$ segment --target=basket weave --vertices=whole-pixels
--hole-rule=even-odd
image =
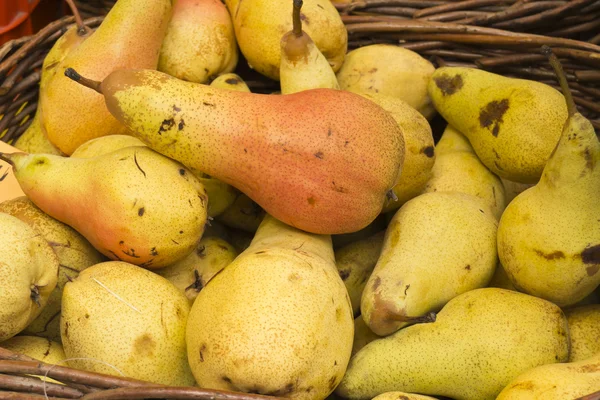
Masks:
[[[336,4],[349,33],[349,48],[378,43],[393,43],[415,51],[438,65],[468,66],[485,69],[508,76],[537,80],[557,87],[553,73],[544,56],[536,54],[543,43],[551,46],[564,65],[577,104],[599,132],[600,126],[600,1],[582,0],[558,1],[497,0],[357,0],[346,4]],[[151,399],[258,400],[275,399],[271,396],[189,388],[172,388],[136,380],[86,372],[60,366],[51,366],[0,348],[0,399],[96,399]],[[35,35],[14,40],[0,47],[0,140],[11,143],[25,131],[36,109],[41,66],[44,58],[54,43],[75,21],[69,16],[51,23]],[[116,0],[78,0],[77,4],[89,28],[96,28]],[[267,79],[250,70],[245,62],[241,62],[236,71],[248,84],[253,91],[266,93],[278,90],[278,83]],[[46,375],[67,385],[44,384],[38,379],[27,375]],[[576,400],[600,400],[599,391]]]

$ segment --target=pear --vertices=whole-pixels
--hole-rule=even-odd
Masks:
[[[517,291],[504,269],[504,268],[499,261],[491,280],[488,285],[488,287],[494,287],[509,290]]]
[[[39,113],[36,112],[32,120],[30,125],[22,135],[15,141],[14,146],[18,149],[24,152],[40,154],[38,153],[61,155],[64,154],[54,146],[48,139],[42,128],[40,121]]]
[[[534,81],[506,77],[479,69],[463,67],[441,67],[434,72],[428,85],[428,92],[435,107],[447,122],[467,137],[483,164],[495,174],[506,179],[523,183],[532,183],[539,179],[543,169],[561,135],[561,129],[567,118],[567,109],[564,98],[558,91],[548,85]]]
[[[449,301],[438,314],[435,322],[410,326],[384,338],[369,343],[353,357],[344,378],[336,390],[337,395],[350,399],[369,399],[382,393],[396,391],[447,396],[457,400],[492,400],[513,379],[523,372],[540,365],[567,361],[569,351],[569,343],[567,321],[559,307],[545,300],[524,294],[497,288],[481,288],[464,293]]]
[[[356,317],[360,312],[360,306],[361,296],[368,279],[376,264],[381,252],[385,231],[381,231],[371,237],[353,242],[335,251],[336,264],[339,274],[343,281],[348,291],[352,306],[353,312]]]
[[[467,291],[486,286],[491,279],[497,262],[496,241],[497,221],[489,209],[479,198],[458,192],[434,192],[421,195],[408,202],[395,214],[387,228],[380,256],[363,292],[361,300],[361,311],[365,321],[372,331],[381,336],[388,335],[412,322],[431,322],[431,312],[436,312],[453,298]]]
[[[498,231],[498,250],[500,259],[510,279],[518,290],[549,300],[560,306],[567,306],[577,303],[596,289],[600,284],[600,205],[597,199],[600,192],[600,143],[590,122],[578,113],[570,95],[566,79],[554,57],[552,63],[556,68],[569,108],[569,117],[560,140],[548,161],[538,184],[520,194],[509,204],[501,218]]]
[[[505,208],[505,190],[501,180],[484,166],[475,153],[468,140],[452,126],[448,125],[436,147],[437,157],[432,170],[432,176],[425,185],[424,192],[456,191],[482,198],[491,209],[495,217],[499,220]]]
[[[245,231],[245,232],[254,233],[258,228],[265,215],[265,211],[255,202],[246,195],[242,193],[238,193],[233,203],[218,216],[216,219],[228,227]]]
[[[264,95],[239,92],[181,81],[157,71],[145,70],[119,70],[112,73],[101,83],[84,78],[71,69],[66,73],[78,82],[104,94],[108,108],[151,148],[237,188],[282,222],[313,233],[322,234],[337,234],[357,231],[366,226],[380,213],[386,194],[397,181],[403,161],[404,146],[400,129],[392,117],[378,105],[355,94],[334,89],[313,89],[289,95]]]
[[[360,314],[354,321],[354,335],[353,346],[351,356],[353,356],[361,349],[369,343],[381,337],[372,332]]]
[[[199,293],[213,277],[219,273],[233,261],[237,255],[237,251],[228,243],[222,239],[214,237],[202,237],[196,248],[192,253],[182,260],[174,264],[156,271],[158,274],[167,279],[177,287],[186,297],[189,301],[191,306]]]
[[[76,279],[65,285],[62,304],[61,331],[62,342],[70,367],[103,374],[119,375],[172,386],[190,386],[195,383],[187,361],[185,342],[185,328],[189,310],[188,300],[172,283],[152,272],[125,262],[111,261],[97,264],[81,272]]]
[[[334,72],[325,56],[321,53],[309,35],[302,30],[301,9],[304,0],[294,0],[292,18],[293,22],[293,26],[292,30],[284,34],[281,40],[281,55],[280,74],[281,94],[288,94],[294,93],[309,89],[322,88],[340,89]]]
[[[367,239],[383,231],[387,228],[388,222],[385,214],[380,214],[374,221],[364,228],[358,231],[353,232],[349,233],[336,235],[332,235],[332,240],[334,251],[341,249],[343,247],[355,242]]]
[[[11,215],[0,212],[0,276],[2,287],[0,294],[0,342],[8,339],[20,332],[41,313],[57,283],[59,260],[52,248],[43,237],[26,223]]]
[[[541,399],[545,400],[588,399],[587,397],[582,397],[591,394],[597,394],[600,388],[600,352],[595,355],[582,361],[560,364],[552,364],[539,366],[523,373],[510,382],[497,398],[497,400],[518,400]],[[596,397],[589,397],[591,399]]]
[[[506,205],[507,205],[522,192],[534,186],[539,182],[529,183],[522,183],[516,182],[501,178],[502,183],[504,187],[505,195],[506,199],[505,200]]]
[[[434,397],[427,396],[416,394],[401,392],[389,392],[383,393],[373,398],[373,400],[436,400]]]
[[[111,135],[92,139],[83,143],[72,153],[70,157],[75,158],[92,158],[106,154],[123,148],[135,146],[145,146],[145,144],[139,139],[129,135]]]
[[[389,96],[404,101],[429,120],[435,113],[427,92],[427,87],[429,80],[435,69],[433,64],[415,52],[395,45],[381,44],[374,44],[360,47],[349,52],[341,68],[337,73],[337,79],[341,89],[359,93],[379,94]]]
[[[5,341],[0,343],[0,347],[22,355],[24,355],[48,364],[59,365],[66,365],[65,361],[66,357],[63,347],[61,343],[44,338],[35,336],[15,336]],[[37,376],[44,381],[54,383],[60,383],[53,379],[41,376]]]
[[[250,67],[262,74],[272,79],[279,80],[280,75],[281,55],[280,41],[283,35],[292,29],[292,22],[289,17],[292,13],[293,7],[293,0],[286,0],[273,2],[268,0],[225,0],[226,4],[232,18],[238,44]],[[324,55],[334,71],[338,71],[343,63],[347,48],[347,31],[335,6],[328,0],[305,0],[301,15],[305,31],[315,43],[320,52]]]
[[[600,336],[600,304],[593,304],[567,309],[565,312],[569,326],[571,342],[571,349],[569,362],[575,362],[584,360],[589,358],[596,354],[600,354],[600,342],[598,339]]]
[[[228,73],[220,75],[211,82],[210,86],[223,89],[227,89],[237,91],[250,93],[250,90],[248,86],[239,75],[232,73]]]
[[[200,83],[207,83],[211,77],[224,73],[228,73],[234,70],[238,61],[238,51],[232,21],[226,6],[219,0],[177,0],[173,8],[173,14],[168,26],[162,45],[158,62],[158,70],[183,80]]]
[[[23,196],[0,203],[0,212],[12,215],[26,223],[43,237],[50,245],[58,257],[59,263],[58,280],[55,288],[49,297],[47,304],[38,317],[27,326],[23,332],[27,334],[45,337],[55,341],[60,341],[60,316],[62,292],[66,282],[75,278],[81,270],[105,260],[103,256],[83,237],[73,229],[46,214],[37,207],[27,197]]]
[[[283,396],[298,399],[325,399],[342,378],[351,354],[353,335],[353,321],[351,305],[344,285],[337,272],[330,236],[310,234],[291,227],[267,215],[261,224],[250,246],[210,282],[198,295],[191,309],[186,331],[189,362],[199,387]]]
[[[191,253],[202,235],[206,221],[207,194],[201,183],[182,165],[144,146],[124,148],[101,156],[88,159],[69,158],[52,155],[30,155],[23,153],[0,153],[1,157],[12,163],[15,175],[24,192],[42,211],[75,229],[99,251],[110,259],[126,261],[148,268],[160,268],[179,261]]]
[[[98,29],[75,49],[71,51],[56,67],[56,74],[49,79],[46,89],[40,91],[41,122],[50,141],[62,152],[69,155],[81,144],[93,138],[113,134],[127,134],[127,129],[108,112],[102,97],[70,81],[63,73],[66,68],[72,67],[95,79],[102,79],[115,69],[128,68],[156,68],[160,49],[172,11],[172,0],[119,0],[112,8]]]

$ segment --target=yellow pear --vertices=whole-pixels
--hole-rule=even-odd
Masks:
[[[50,245],[58,257],[59,267],[57,284],[50,296],[46,305],[38,317],[31,322],[23,332],[27,334],[45,337],[55,341],[60,341],[60,315],[62,294],[65,283],[77,276],[81,270],[105,260],[103,256],[82,236],[70,227],[44,213],[27,197],[23,196],[0,203],[0,212],[6,213],[16,217],[26,223],[43,237]]]
[[[350,298],[354,315],[358,315],[360,311],[360,306],[361,296],[368,279],[376,264],[381,252],[385,230],[367,238],[350,243],[335,251],[336,264],[340,276],[344,282]]]
[[[335,251],[354,242],[370,238],[371,237],[386,229],[388,224],[387,216],[384,214],[380,214],[374,221],[364,228],[358,231],[353,232],[349,233],[343,234],[332,235],[332,240],[333,246]]]
[[[293,22],[293,26],[292,30],[284,34],[281,40],[281,53],[280,76],[281,94],[288,94],[310,89],[323,88],[340,89],[334,72],[325,56],[321,53],[309,35],[302,30],[302,25],[301,8],[303,4],[303,0],[294,0],[292,18]]]
[[[524,294],[497,288],[481,288],[464,293],[449,301],[438,314],[435,322],[410,326],[399,331],[390,336],[370,342],[353,357],[342,381],[336,390],[337,394],[348,399],[370,399],[385,392],[398,391],[446,396],[458,400],[493,400],[509,382],[523,372],[540,365],[567,361],[569,351],[569,343],[567,321],[559,307],[545,300]]]
[[[354,335],[353,346],[351,355],[353,356],[361,349],[369,343],[375,340],[381,338],[370,330],[370,329],[364,321],[361,315],[360,315],[354,319]]]
[[[373,332],[381,336],[388,335],[411,323],[431,321],[431,312],[437,311],[453,298],[467,291],[486,286],[490,281],[497,263],[496,242],[497,221],[481,199],[460,192],[434,192],[421,195],[406,203],[394,216],[387,228],[380,257],[362,293],[361,310],[364,320]]]
[[[436,400],[433,397],[416,394],[401,392],[389,392],[383,393],[373,398],[373,400]]]
[[[330,236],[310,234],[291,227],[267,215],[261,224],[250,246],[210,282],[198,295],[192,307],[187,326],[187,348],[190,365],[199,387],[283,396],[298,399],[325,399],[342,378],[351,354],[353,335],[353,319],[350,301],[344,285],[336,269]]]
[[[255,202],[246,195],[239,192],[232,205],[217,217],[218,221],[231,228],[239,229],[247,232],[254,233],[258,228],[265,215],[265,211]]]
[[[381,94],[393,97],[405,102],[429,119],[436,113],[432,105],[427,92],[428,81],[436,68],[430,62],[415,52],[395,45],[381,44],[374,44],[360,47],[349,52],[341,69],[337,72],[337,78],[341,89],[359,93]]]
[[[238,74],[232,73],[226,73],[219,76],[213,80],[210,84],[210,86],[219,88],[232,90],[249,93],[250,91],[248,86]]]
[[[600,352],[582,361],[557,364],[542,365],[527,371],[512,380],[498,396],[496,400],[528,400],[532,399],[555,400],[578,399],[590,394],[600,391]]]
[[[448,125],[436,147],[436,160],[432,170],[432,176],[425,185],[424,192],[455,191],[472,195],[481,198],[491,209],[495,217],[499,220],[505,207],[505,190],[501,180],[491,172],[487,168],[479,159],[468,141],[459,131]]]
[[[67,366],[66,365],[65,361],[66,357],[62,344],[58,342],[49,340],[48,338],[33,336],[21,336],[19,335],[0,343],[0,347],[22,355],[27,356],[48,364]],[[42,380],[47,382],[58,383],[56,380],[41,376],[37,376]]]
[[[571,349],[569,362],[582,361],[600,353],[600,304],[593,304],[567,309],[565,312],[569,326],[571,342]]]
[[[566,79],[554,57],[552,63],[557,69],[569,109],[569,117],[559,142],[543,170],[542,176],[538,184],[520,194],[509,204],[501,218],[498,231],[498,249],[500,260],[512,282],[518,290],[549,300],[560,306],[567,306],[577,303],[596,289],[600,284],[600,205],[597,200],[600,192],[600,143],[590,122],[579,113],[570,95]]]
[[[509,290],[517,291],[504,269],[504,268],[499,261],[491,280],[488,285],[488,287],[494,287]]]
[[[292,24],[291,16],[293,8],[293,0],[274,1],[262,0],[225,0],[232,18],[239,47],[251,68],[272,79],[279,80],[280,74],[281,55],[280,40],[285,33],[291,30]],[[347,31],[338,12],[330,0],[305,0],[301,15],[305,31],[312,39],[321,53],[325,56],[334,71],[338,71],[343,62],[347,49]]]
[[[215,237],[207,237],[204,235],[193,252],[181,261],[156,271],[158,274],[167,279],[178,288],[181,293],[183,293],[192,305],[198,294],[214,276],[218,274],[234,260],[237,255],[237,251],[228,243],[222,239]]]
[[[0,295],[0,342],[8,339],[20,332],[41,313],[57,283],[59,260],[52,248],[43,237],[26,223],[11,215],[0,212],[0,277],[2,288]]]
[[[190,386],[195,383],[187,361],[185,339],[185,328],[189,310],[188,300],[172,283],[152,272],[125,262],[113,261],[95,265],[81,272],[77,278],[65,285],[62,304],[61,333],[62,341],[69,366],[83,370],[113,375],[119,375],[172,386]]]
[[[560,137],[562,128],[567,118],[567,110],[563,96],[551,86],[535,81],[505,77],[497,74],[473,68],[461,67],[441,67],[434,72],[428,85],[428,92],[435,107],[445,120],[468,138],[481,162],[496,175],[509,180],[525,183],[532,183],[539,179],[543,169]]]
[[[129,135],[111,135],[92,139],[83,143],[72,153],[70,157],[75,158],[92,158],[106,154],[123,148],[135,146],[146,146],[141,140]]]
[[[24,152],[31,153],[38,153],[62,155],[63,153],[50,142],[42,128],[39,118],[39,113],[36,112],[30,125],[27,129],[14,143],[14,147]]]
[[[529,183],[523,183],[511,181],[507,179],[500,178],[504,187],[506,200],[505,198],[506,206],[515,198],[521,193],[530,188],[534,186],[539,182]]]
[[[1,157],[12,163],[15,175],[24,192],[42,211],[77,230],[84,237],[100,252],[111,259],[125,261],[153,269],[169,265],[182,259],[192,252],[202,235],[206,219],[207,194],[201,183],[182,165],[144,146],[125,148],[90,159],[70,158],[51,155],[30,155],[23,153],[0,153]]]

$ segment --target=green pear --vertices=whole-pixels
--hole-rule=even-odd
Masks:
[[[447,396],[457,400],[493,400],[509,382],[523,372],[540,365],[567,361],[569,354],[569,344],[567,320],[559,307],[545,300],[524,294],[497,288],[481,288],[464,293],[449,301],[438,314],[435,322],[410,326],[399,331],[390,336],[373,341],[360,350],[351,360],[343,380],[336,390],[337,395],[350,399],[370,399],[382,393],[396,391]]]
[[[0,347],[22,355],[27,356],[48,364],[67,366],[65,361],[66,357],[62,344],[58,342],[49,340],[48,338],[33,336],[22,336],[18,335],[0,343]],[[44,381],[54,383],[60,383],[53,379],[41,376],[37,376]]]
[[[220,273],[214,277],[198,295],[192,307],[187,326],[187,346],[189,362],[199,387],[257,393],[299,399],[325,399],[342,378],[351,354],[353,335],[353,320],[351,304],[346,289],[336,269],[330,235],[310,234],[291,227],[267,215],[258,229],[251,245]]]
[[[25,193],[42,211],[75,229],[103,254],[113,260],[129,261],[134,264],[154,269],[169,265],[182,259],[192,252],[202,235],[207,218],[206,207],[208,202],[206,191],[200,182],[182,165],[144,146],[124,148],[104,155],[88,159],[63,157],[52,155],[28,155],[24,153],[0,154],[5,159],[12,163],[16,178]]]
[[[498,396],[496,400],[528,400],[532,399],[555,400],[578,399],[590,394],[596,394],[600,388],[600,352],[582,361],[559,364],[542,365],[527,371],[512,380]],[[591,399],[596,397],[588,397]]]
[[[572,305],[586,297],[600,285],[600,204],[597,200],[600,192],[600,143],[590,122],[578,112],[572,100],[566,80],[557,61],[553,61],[569,106],[569,117],[560,140],[545,167],[539,183],[516,197],[507,207],[501,218],[498,231],[498,251],[500,259],[510,279],[518,290],[549,300],[560,306]]]
[[[210,86],[219,88],[232,90],[249,93],[250,91],[248,86],[239,75],[232,73],[226,73],[219,76],[213,80],[210,84]]]
[[[281,41],[280,85],[282,94],[288,94],[310,89],[323,88],[340,89],[334,72],[328,61],[318,48],[309,35],[302,30],[302,25],[301,8],[303,4],[303,0],[294,0],[292,17],[293,25],[292,30],[284,34]]]
[[[354,335],[353,346],[351,356],[353,356],[361,349],[369,343],[375,340],[381,338],[373,332],[371,330],[364,321],[364,320],[360,314],[354,321]]]
[[[190,386],[195,383],[187,361],[185,339],[185,328],[189,310],[188,300],[176,287],[167,280],[150,271],[125,262],[113,261],[95,265],[81,272],[77,278],[65,285],[62,304],[61,331],[62,340],[69,367],[99,373],[124,376],[172,386]]]
[[[51,294],[46,305],[38,317],[31,322],[23,332],[27,334],[45,337],[55,341],[60,341],[60,316],[62,292],[67,281],[74,279],[83,269],[106,260],[83,236],[70,227],[44,213],[27,197],[23,196],[0,203],[0,212],[6,213],[16,217],[26,223],[43,237],[50,245],[58,257],[59,263],[58,280],[55,288]]]
[[[373,236],[347,244],[347,245],[336,250],[335,255],[337,269],[346,287],[351,301],[353,312],[356,317],[360,312],[360,304],[362,293],[380,255],[385,231],[381,231]]]
[[[20,332],[39,315],[46,305],[51,294],[56,286],[59,266],[59,261],[54,251],[42,235],[27,224],[16,217],[0,212],[0,277],[2,288],[0,295],[0,342],[8,339]]]
[[[281,55],[280,41],[283,35],[292,29],[292,22],[291,18],[293,7],[293,0],[272,1],[266,0],[226,0],[225,2],[231,15],[239,47],[251,68],[272,79],[279,80],[280,75]],[[324,55],[334,71],[338,71],[343,63],[347,48],[347,31],[338,12],[330,0],[305,0],[301,16],[305,32],[312,38],[320,52]]]
[[[156,271],[158,274],[167,279],[177,287],[186,297],[189,301],[191,306],[199,293],[215,275],[219,273],[233,261],[237,255],[237,251],[228,243],[222,239],[215,237],[207,237],[204,235],[193,252],[181,261]]]
[[[497,262],[496,241],[497,222],[491,211],[479,198],[459,192],[434,192],[421,195],[409,201],[394,215],[387,228],[380,256],[363,292],[361,300],[361,311],[366,324],[379,336],[388,335],[410,323],[431,321],[431,312],[436,312],[453,298],[467,291],[486,286],[491,279]]]
[[[575,362],[584,360],[600,353],[600,304],[592,304],[568,309],[564,311],[568,321],[571,341],[571,349],[569,362]]]
[[[475,153],[468,140],[452,126],[448,125],[436,147],[436,160],[432,170],[432,176],[425,185],[424,192],[455,191],[472,195],[483,199],[491,209],[495,217],[499,220],[505,208],[505,191],[501,180],[484,166]]]
[[[561,135],[561,131],[567,117],[567,109],[564,98],[559,92],[550,86],[536,81],[512,78],[473,68],[461,67],[441,67],[434,72],[428,85],[428,92],[435,107],[447,122],[467,137],[483,164],[495,174],[503,178],[524,183],[532,183],[539,179],[543,169]]]

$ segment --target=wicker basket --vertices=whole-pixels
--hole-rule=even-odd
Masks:
[[[508,76],[537,80],[556,87],[554,75],[543,56],[537,53],[542,44],[550,45],[563,63],[577,104],[599,132],[600,128],[600,13],[600,1],[584,0],[558,1],[506,0],[356,0],[350,3],[336,4],[349,33],[349,48],[378,43],[392,43],[414,50],[438,65],[459,65],[485,69]],[[0,399],[148,399],[152,398],[173,399],[256,400],[274,399],[270,396],[191,388],[173,388],[135,380],[81,371],[61,366],[52,366],[0,348]],[[0,140],[11,143],[25,131],[36,109],[41,65],[44,58],[54,43],[74,22],[74,17],[67,16],[50,24],[35,35],[14,40],[0,47],[0,136]],[[89,17],[85,22],[91,28],[97,27],[116,0],[78,0],[77,4],[84,16]],[[278,83],[267,79],[250,70],[242,58],[237,71],[247,82],[254,92],[271,92],[279,89]],[[44,383],[28,375],[45,375],[65,383],[61,385]],[[600,400],[599,391],[577,400]]]

